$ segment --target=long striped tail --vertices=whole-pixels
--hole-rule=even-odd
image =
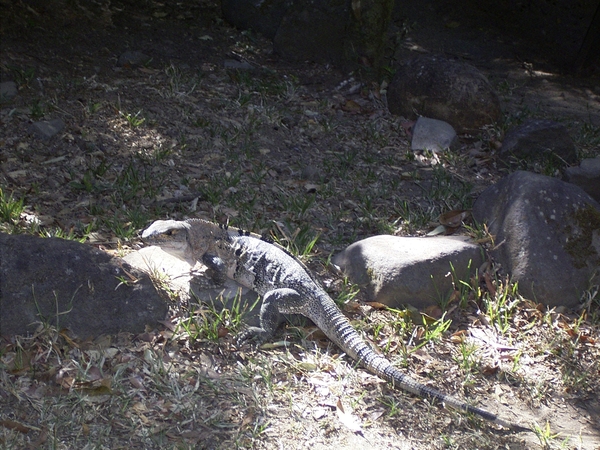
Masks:
[[[340,348],[370,372],[389,382],[396,388],[404,390],[421,397],[438,401],[460,411],[477,415],[489,421],[518,432],[531,431],[531,429],[505,420],[490,412],[470,405],[465,402],[436,390],[414,380],[397,369],[384,357],[376,353],[374,349],[366,343],[331,299],[327,300],[321,299],[321,304],[324,309],[323,323],[319,323],[321,317],[310,317],[332,341],[336,343]]]

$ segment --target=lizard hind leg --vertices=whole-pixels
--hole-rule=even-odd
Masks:
[[[301,305],[303,299],[295,290],[286,288],[280,288],[267,292],[263,297],[260,313],[260,327],[249,327],[238,335],[236,340],[239,347],[245,342],[251,340],[261,342],[265,342],[273,337],[277,329],[284,320],[284,314],[292,312]]]

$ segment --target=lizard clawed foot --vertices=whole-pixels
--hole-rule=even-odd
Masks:
[[[258,327],[250,327],[243,331],[236,336],[235,341],[238,348],[242,347],[245,343],[251,341],[259,345],[267,340],[271,337],[271,334],[262,328]]]

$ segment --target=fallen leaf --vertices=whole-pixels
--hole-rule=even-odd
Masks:
[[[360,423],[359,419],[350,412],[346,412],[341,401],[342,400],[338,400],[336,407],[336,411],[339,419],[341,423],[353,432],[362,435],[363,433]]]
[[[347,100],[341,108],[344,111],[354,113],[358,113],[361,111],[361,107],[359,104],[352,100]]]
[[[435,320],[439,320],[442,317],[443,313],[442,309],[437,305],[433,305],[428,307],[424,310],[424,316],[428,316],[435,319]]]
[[[448,230],[446,226],[442,225],[439,225],[433,230],[427,233],[426,236],[434,236],[442,234],[446,234]]]
[[[6,428],[15,430],[20,432],[24,434],[27,434],[30,430],[30,428],[19,422],[18,422],[11,420],[0,420],[0,425],[4,426]]]
[[[440,215],[438,219],[439,223],[448,227],[455,228],[460,227],[463,221],[472,214],[470,210],[451,210]]]
[[[487,365],[482,368],[482,373],[487,376],[496,374],[499,370],[499,367],[497,366],[491,366]]]
[[[389,307],[388,306],[382,303],[378,302],[365,302],[365,304],[377,310],[385,310]]]
[[[218,338],[222,338],[226,337],[229,333],[231,331],[227,328],[222,326],[218,328],[218,334],[217,332]]]
[[[466,339],[468,335],[468,331],[466,330],[460,330],[452,334],[450,338],[451,342],[460,344],[461,343],[465,342]]]

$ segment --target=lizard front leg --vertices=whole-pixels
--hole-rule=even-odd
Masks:
[[[223,287],[227,278],[226,267],[225,263],[219,256],[206,253],[202,255],[201,262],[210,269],[208,272],[209,278],[203,277],[203,279],[197,275],[194,276],[194,282],[200,287],[204,289],[211,289]]]
[[[238,346],[251,339],[255,339],[259,342],[263,342],[273,337],[275,332],[284,319],[284,314],[302,310],[305,301],[296,290],[285,288],[279,288],[268,292],[264,295],[260,312],[260,327],[250,327],[246,330],[238,335],[237,340]]]

